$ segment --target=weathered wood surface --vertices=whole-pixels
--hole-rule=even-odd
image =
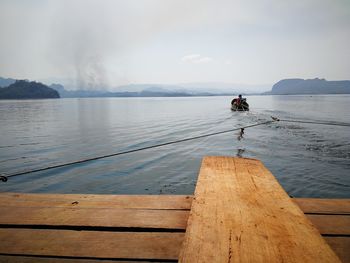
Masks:
[[[1,200],[0,207],[10,206],[18,207],[22,206],[27,207],[75,207],[98,208],[118,208],[141,209],[146,209],[189,210],[192,202],[192,196],[184,195],[104,195],[82,194],[45,194],[1,193]]]
[[[95,259],[89,259],[67,258],[50,257],[32,256],[8,256],[0,255],[0,263],[151,263],[149,262],[156,263],[161,263],[170,262],[168,261],[158,261],[140,260],[134,261],[117,260]],[[169,261],[172,262],[176,262],[174,261]]]
[[[336,253],[343,263],[350,263],[350,237],[344,237],[338,236],[340,237],[323,237]]]
[[[184,233],[172,232],[176,230],[184,232],[192,199],[192,196],[166,196],[136,195],[132,196],[122,195],[71,195],[49,194],[26,194],[2,193],[0,207],[0,262],[98,262],[102,259],[121,263],[123,259],[136,260],[158,262],[165,260],[177,260]],[[76,227],[79,231],[72,231],[70,227]],[[71,259],[58,257],[72,257]]]
[[[179,249],[183,239],[184,233],[165,233],[147,232],[143,233],[135,232],[118,232],[86,231],[54,230],[11,229],[1,228],[0,233],[1,241],[0,254],[31,255],[48,256],[83,257],[89,258],[140,259],[153,259],[174,260],[178,259]]]
[[[328,235],[350,235],[350,216],[346,215],[314,215],[316,214],[308,215],[307,213],[307,217],[319,231],[321,234]]]
[[[293,198],[292,200],[301,208],[304,213],[307,213],[312,214],[310,213],[319,214],[342,214],[346,215],[346,214],[350,215],[350,199],[330,199],[310,198]]]
[[[343,262],[350,263],[350,199],[329,199],[307,198],[293,198],[292,200],[300,207],[308,218],[323,236],[323,237]]]
[[[81,208],[44,207],[0,207],[0,225],[14,225],[23,226],[27,225],[38,226],[63,226],[92,227],[137,228],[152,228],[175,229],[180,229],[185,230],[187,225],[188,211],[181,210],[137,209],[110,209],[103,208],[99,209]]]
[[[340,260],[299,208],[288,196],[273,176],[263,165],[260,161],[249,159],[222,157],[205,157],[202,164],[192,205],[184,242],[179,257],[179,262],[316,262],[340,262]]]
[[[193,198],[192,196],[166,195],[155,196],[149,195],[102,195],[70,194],[37,194],[1,193],[0,214],[0,229],[10,225],[15,232],[17,227],[29,228],[34,225],[44,228],[48,226],[52,228],[56,226],[63,228],[73,226],[81,227],[82,230],[88,227],[114,227],[147,228],[152,234],[152,227],[171,231],[171,229],[184,230]],[[317,229],[326,236],[324,238],[337,254],[343,262],[350,262],[349,216],[350,212],[349,199],[294,198],[293,200],[303,211]],[[77,262],[95,263],[100,262],[124,262],[116,259],[103,260],[97,259],[62,258],[52,257],[46,258],[42,255],[30,257],[26,253],[22,253],[17,256],[0,255],[0,262],[60,262],[64,263]],[[32,249],[31,238],[22,241],[23,250]],[[177,236],[178,240],[172,249],[180,250],[180,245],[184,236]],[[32,229],[33,233],[44,230]],[[0,233],[0,243],[2,244],[3,237]],[[183,233],[166,233],[178,235]],[[59,234],[61,230],[54,230]],[[152,259],[156,262],[160,259]],[[143,260],[139,262],[149,262]],[[96,232],[105,233],[100,231]]]

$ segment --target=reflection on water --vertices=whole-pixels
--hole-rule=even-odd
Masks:
[[[243,157],[243,153],[246,151],[243,149],[239,149],[241,148],[237,149],[237,155],[235,156],[239,157]]]
[[[238,138],[237,136],[238,141],[239,141],[243,139],[244,132],[244,128],[241,128],[238,134]]]
[[[350,101],[350,96],[248,96],[251,112],[230,112],[230,97],[173,98],[108,98],[8,101],[0,101],[0,173],[14,173],[20,171],[143,147],[152,145],[271,120],[271,116],[309,120],[336,121],[350,123],[350,113],[347,108]],[[6,183],[0,184],[0,191],[74,193],[156,194],[189,194],[193,193],[201,160],[204,155],[221,155],[258,158],[270,169],[290,195],[297,196],[324,197],[350,197],[350,158],[349,127],[343,127],[279,122],[234,132],[200,139],[139,152],[12,178]]]

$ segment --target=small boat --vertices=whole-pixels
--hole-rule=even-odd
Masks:
[[[249,111],[249,104],[247,103],[245,98],[241,101],[240,105],[237,105],[236,103],[237,99],[233,99],[231,105],[231,110],[234,111]]]

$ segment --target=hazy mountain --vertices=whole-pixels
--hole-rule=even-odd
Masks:
[[[121,86],[113,89],[113,91],[87,90],[66,90],[62,85],[58,84],[53,84],[49,86],[59,92],[60,96],[64,98],[89,97],[169,97],[192,96],[207,96],[222,95],[222,93],[217,93],[217,91],[212,93],[203,91],[198,89],[192,91],[184,88],[180,86],[171,85],[153,84],[133,84]]]
[[[15,82],[17,80],[10,78],[4,78],[0,77],[0,87],[6,87]]]
[[[60,82],[55,82],[58,84],[51,84],[50,87],[58,92],[62,98],[90,97],[149,97],[156,96],[154,97],[167,96],[204,96],[227,95],[231,95],[259,93],[263,90],[268,90],[269,86],[267,85],[243,85],[237,84],[208,82],[202,83],[182,83],[174,85],[166,84],[133,84],[118,86],[109,90],[111,91],[98,89],[94,90],[88,89],[73,89],[71,85],[73,80],[66,80],[62,79],[67,82],[68,88]],[[1,78],[4,84],[13,83],[15,79],[7,79]],[[44,83],[49,83],[47,78]]]
[[[66,90],[63,85],[59,84],[51,84],[50,87],[58,92],[62,98],[70,98],[89,97],[109,97],[110,95],[110,93],[105,91],[101,91],[93,90],[92,91],[88,90]]]
[[[158,90],[147,89],[139,91],[129,91],[117,92],[95,91],[79,90],[71,91],[60,88],[61,85],[51,85],[52,88],[56,89],[59,93],[61,97],[66,98],[101,97],[178,97],[193,96],[192,94],[181,92],[175,92],[161,89],[163,90],[157,89]],[[213,94],[200,94],[196,96],[204,96],[211,95]]]
[[[60,92],[64,92],[66,91],[63,85],[59,84],[51,84],[49,87],[56,90],[56,91]]]
[[[245,94],[254,93],[259,93],[263,90],[268,90],[272,85],[254,85],[234,84],[226,83],[206,82],[204,83],[180,83],[175,85],[159,84],[133,84],[120,86],[113,89],[114,91],[121,92],[135,92],[148,91],[169,93],[178,92],[183,93],[187,93],[192,95],[205,94],[212,94],[219,95],[223,94],[232,95],[241,93]]]
[[[140,92],[144,91],[155,92],[159,92],[170,93],[182,88],[179,86],[174,85],[158,84],[130,84],[128,85],[124,85],[116,87],[112,89],[115,92]]]
[[[0,99],[31,99],[54,98],[60,98],[59,94],[56,90],[52,89],[41,83],[37,82],[30,82],[26,80],[16,80],[15,82],[6,87],[2,88],[0,88]]]
[[[73,79],[55,78],[50,78],[46,79],[42,79],[44,83],[48,84],[51,83],[58,83],[64,86],[66,91],[76,91],[74,96],[81,95],[87,96],[99,94],[106,94],[110,92],[122,93],[123,92],[140,92],[144,91],[162,93],[166,94],[169,93],[184,93],[195,96],[208,94],[213,95],[237,95],[241,93],[244,94],[258,94],[264,91],[267,91],[271,89],[272,84],[240,84],[234,83],[212,82],[198,82],[188,83],[166,84],[152,83],[134,84],[130,84],[111,87],[106,87],[102,89],[98,87],[94,90],[76,86],[77,82]],[[69,96],[73,96],[72,92]]]
[[[218,94],[225,94],[236,95],[240,93],[245,94],[260,93],[265,90],[269,90],[271,86],[271,84],[263,84],[259,85],[247,84],[225,83],[217,82],[207,82],[199,83],[201,82],[197,83],[186,83],[178,84],[178,86],[180,86],[184,89],[191,92],[198,92],[198,91],[211,93]]]
[[[328,81],[324,79],[314,78],[316,79],[285,79],[280,81],[273,85],[272,90],[264,94],[282,95],[303,94],[350,94],[350,80],[336,81]]]

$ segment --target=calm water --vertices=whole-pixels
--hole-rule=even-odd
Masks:
[[[229,107],[230,97],[164,98],[105,98],[15,101],[0,101],[0,173],[12,173],[117,152],[228,129],[270,120],[270,116],[308,120],[324,120],[350,123],[350,96],[251,96],[247,98],[251,106],[251,112],[231,112]],[[163,194],[192,194],[194,189],[201,160],[204,155],[218,155],[251,157],[260,159],[269,168],[289,194],[298,197],[350,197],[350,127],[344,127],[289,123],[275,123],[246,129],[243,139],[238,139],[238,132],[234,132],[145,151],[37,173],[10,178],[7,183],[0,183],[0,191],[63,193]]]

